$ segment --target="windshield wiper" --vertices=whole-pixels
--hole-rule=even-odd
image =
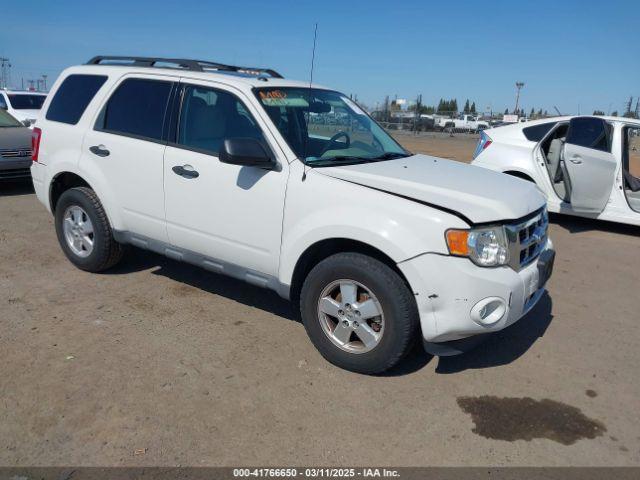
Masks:
[[[332,164],[351,163],[349,164],[364,163],[370,159],[366,157],[356,156],[339,155],[334,157],[323,159],[315,160],[308,162],[308,165],[312,166],[331,166]]]
[[[405,158],[411,155],[412,154],[402,153],[386,152],[383,154],[375,157],[371,157],[367,159],[370,160],[375,161],[380,160],[388,160],[401,158]]]

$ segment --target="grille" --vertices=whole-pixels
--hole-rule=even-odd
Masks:
[[[7,158],[16,158],[31,157],[31,149],[8,149],[4,150],[0,149],[0,156]]]
[[[510,259],[509,264],[514,270],[518,271],[534,261],[539,255],[547,242],[548,230],[548,215],[545,207],[539,211],[533,216],[517,223],[505,225],[509,247]]]
[[[18,179],[30,177],[31,173],[29,168],[21,168],[19,169],[0,169],[0,180]]]

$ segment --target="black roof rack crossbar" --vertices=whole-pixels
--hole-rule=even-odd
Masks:
[[[127,65],[145,67],[178,68],[193,71],[203,72],[209,70],[214,70],[260,76],[266,74],[273,78],[283,78],[283,76],[273,69],[269,69],[253,67],[244,67],[228,65],[214,62],[189,59],[163,58],[154,57],[114,56],[97,56],[90,59],[86,65],[118,65],[128,61]],[[177,67],[170,67],[171,63]]]

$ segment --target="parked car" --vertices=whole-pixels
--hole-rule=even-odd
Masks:
[[[43,104],[46,97],[46,93],[10,90],[2,89],[0,92],[0,108],[7,111],[25,125],[32,128],[38,117]]]
[[[5,180],[10,180],[30,177],[31,157],[31,131],[20,122],[4,110],[0,109],[0,181]]]
[[[473,164],[526,179],[535,183],[546,196],[549,211],[635,225],[640,225],[640,120],[620,117],[580,116],[567,116],[534,121],[488,130],[482,133],[474,155]]]
[[[335,365],[358,372],[377,373],[396,365],[420,336],[427,350],[441,355],[463,352],[486,337],[480,334],[498,331],[517,321],[539,301],[552,270],[554,254],[548,235],[545,199],[535,186],[494,172],[456,162],[407,152],[346,95],[304,82],[285,80],[276,71],[178,59],[96,57],[87,64],[64,70],[44,105],[45,113],[34,130],[33,181],[38,198],[52,213],[59,242],[68,259],[80,269],[99,273],[120,261],[125,243],[144,248],[275,291],[298,304],[308,336],[323,356]],[[338,122],[315,122],[313,133],[307,130],[309,115],[334,116]]]
[[[435,128],[443,131],[447,130],[452,132],[456,131],[465,132],[477,132],[489,128],[489,123],[483,120],[479,120],[476,116],[463,114],[455,118],[438,117],[435,122]]]

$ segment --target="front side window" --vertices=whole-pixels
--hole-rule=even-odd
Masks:
[[[172,86],[172,82],[137,78],[130,78],[120,84],[109,100],[98,120],[97,129],[112,133],[159,141],[162,140],[163,128]]]
[[[580,117],[571,119],[568,134],[566,139],[566,143],[583,147],[607,152],[611,152],[611,126],[602,119],[590,117]]]
[[[187,85],[184,89],[183,100],[180,113],[177,140],[177,144],[196,150],[215,155],[219,152],[225,139],[230,138],[254,138],[263,141],[263,135],[256,122],[237,97],[227,92],[199,86]]]
[[[296,155],[306,163],[313,166],[329,166],[344,162],[356,163],[404,157],[410,155],[357,105],[347,97],[337,92],[326,90],[284,87],[282,88],[264,88],[256,89],[256,94],[260,103]]]
[[[47,120],[70,124],[77,124],[90,102],[98,91],[106,81],[108,77],[103,75],[94,75],[72,74],[65,78],[65,79],[57,90],[48,108],[46,115]]]
[[[46,99],[46,95],[38,94],[8,94],[9,101],[13,109],[20,110],[26,110],[30,109],[37,110],[41,109],[45,99]]]

